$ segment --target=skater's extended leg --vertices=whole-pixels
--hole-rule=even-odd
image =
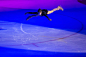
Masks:
[[[48,14],[50,14],[54,12],[54,11],[61,10],[63,11],[63,8],[61,6],[57,6],[59,7],[52,9],[54,10],[48,11],[47,15]]]
[[[38,16],[39,15],[31,15],[33,16],[29,16],[26,20],[29,20],[30,18]]]

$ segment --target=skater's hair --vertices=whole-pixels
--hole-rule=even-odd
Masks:
[[[38,8],[38,12],[41,12],[43,10],[39,9]]]

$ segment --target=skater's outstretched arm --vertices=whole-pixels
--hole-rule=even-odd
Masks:
[[[33,17],[39,16],[38,13],[37,15],[33,15],[28,17],[26,20],[28,20]]]
[[[38,12],[26,12],[25,15],[28,14],[38,14]]]
[[[47,17],[49,21],[52,21],[52,19],[50,19],[46,14],[45,17]]]

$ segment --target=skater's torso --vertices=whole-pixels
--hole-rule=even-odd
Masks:
[[[44,9],[42,11],[42,15],[47,15],[48,10]]]
[[[41,16],[43,16],[47,15],[48,10],[44,9],[43,8]]]

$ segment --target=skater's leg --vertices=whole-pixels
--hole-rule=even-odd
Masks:
[[[39,15],[31,15],[33,16],[29,16],[26,20],[29,20],[30,18],[38,16]]]
[[[63,11],[63,8],[61,6],[57,6],[59,7],[52,9],[54,10],[48,11],[47,15],[48,14],[50,14],[54,12],[54,11],[61,10]]]
[[[28,14],[38,14],[38,12],[26,12],[25,15]]]

